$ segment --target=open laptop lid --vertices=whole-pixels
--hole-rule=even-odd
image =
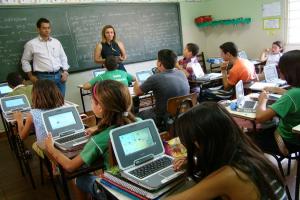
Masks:
[[[270,82],[275,79],[278,79],[278,75],[276,67],[276,64],[270,64],[272,65],[268,65],[264,66],[264,73],[266,82]]]
[[[9,87],[7,82],[5,83],[1,83],[0,86],[0,97],[3,97],[9,93],[13,91],[12,88]]]
[[[237,100],[237,104],[239,107],[242,103],[243,105],[244,99],[244,91],[243,82],[241,79],[235,86],[236,98]]]
[[[136,76],[138,80],[139,83],[142,83],[147,80],[147,78],[151,76],[152,75],[153,75],[152,71],[150,70],[146,70],[148,71],[144,71],[136,72]]]
[[[127,125],[119,127],[110,131],[110,136],[115,155],[120,169],[125,170],[134,166],[142,162],[157,156],[164,154],[164,148],[157,129],[152,119],[148,119]]]
[[[248,59],[248,57],[245,51],[243,50],[242,50],[238,52],[238,57],[245,59]]]
[[[51,132],[53,137],[66,135],[71,134],[77,131],[84,130],[84,126],[81,119],[79,114],[75,106],[64,106],[58,108],[43,112],[42,115],[43,123],[47,132]]]
[[[99,75],[104,74],[107,70],[104,68],[100,69],[97,69],[93,71],[93,77],[97,77]]]
[[[18,110],[23,110],[31,108],[29,102],[27,98],[24,94],[22,95],[17,95],[13,96],[3,97],[0,99],[2,111],[5,113],[12,112]]]

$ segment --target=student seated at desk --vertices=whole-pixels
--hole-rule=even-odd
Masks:
[[[117,58],[114,56],[108,56],[105,60],[104,64],[107,69],[107,71],[103,74],[99,75],[83,85],[83,89],[88,90],[90,90],[93,86],[97,82],[105,80],[115,80],[120,82],[127,86],[131,83],[131,82],[136,80],[135,77],[129,74],[125,71],[121,70],[118,69],[118,65]]]
[[[263,153],[239,127],[223,106],[212,102],[204,102],[181,115],[175,123],[175,129],[181,141],[187,149],[187,158],[178,159],[174,161],[174,169],[179,170],[186,165],[188,175],[194,179],[197,184],[185,191],[169,198],[168,200],[184,200],[233,199],[261,200],[274,199],[287,199],[285,194],[284,185],[278,172],[266,158]]]
[[[7,95],[8,96],[13,96],[23,94],[26,96],[31,106],[32,104],[31,94],[32,92],[32,85],[26,85],[24,84],[24,80],[22,76],[17,72],[11,72],[13,73],[9,73],[6,78],[8,85],[14,90]]]
[[[184,58],[180,60],[176,66],[179,70],[183,71],[186,76],[189,80],[194,80],[203,76],[204,76],[204,73],[200,64],[198,61],[198,60],[197,56],[199,52],[199,48],[197,44],[192,43],[188,43],[184,49],[183,54]],[[201,92],[197,90],[201,89],[198,87],[196,88],[191,88],[192,93],[193,92],[199,92],[197,93]]]
[[[90,165],[102,157],[104,161],[104,165],[108,168],[108,163],[109,157],[108,153],[109,135],[110,130],[117,127],[135,122],[137,120],[130,111],[132,104],[132,99],[128,89],[125,85],[117,81],[110,80],[106,80],[95,84],[92,91],[91,108],[96,116],[101,119],[96,127],[87,130],[87,134],[91,136],[88,142],[84,147],[80,154],[72,159],[67,158],[63,153],[56,149],[53,145],[53,140],[50,133],[45,141],[46,149],[51,156],[66,170],[72,172],[84,165]],[[83,192],[91,194],[95,199],[99,199],[99,191],[96,191],[94,187],[96,176],[89,174],[87,174],[76,178],[76,184],[80,189],[77,195],[83,198],[87,196],[82,193]]]
[[[46,110],[53,109],[64,105],[64,99],[60,91],[54,82],[46,79],[42,80],[38,79],[34,84],[32,90],[32,107],[31,111],[27,114],[26,119],[24,125],[23,117],[21,112],[15,112],[13,115],[16,120],[18,128],[18,133],[21,139],[23,140],[27,138],[33,126],[34,126],[38,147],[44,147],[44,140],[47,135],[46,131],[43,125],[42,116],[42,112]],[[34,143],[33,149],[37,151]]]
[[[238,49],[236,45],[232,42],[226,42],[220,46],[221,52],[221,56],[225,62],[221,63],[221,70],[223,78],[222,78],[224,89],[225,90],[230,90],[235,86],[237,82],[241,80],[244,82],[248,82],[253,80],[257,80],[257,77],[254,66],[249,60],[241,58],[238,57]],[[232,68],[230,69],[228,75],[227,73],[227,69],[228,65],[232,65]]]
[[[264,122],[271,119],[276,116],[280,116],[279,126],[271,129],[263,130],[262,133],[255,135],[255,140],[260,147],[267,153],[274,153],[278,154],[279,152],[278,146],[274,138],[274,131],[281,136],[286,147],[291,152],[299,151],[300,147],[300,139],[297,134],[292,132],[292,128],[300,123],[300,56],[300,50],[294,50],[286,53],[281,57],[279,61],[279,65],[280,71],[287,82],[292,88],[286,91],[282,89],[274,88],[268,88],[260,94],[257,108],[256,113],[256,118],[258,122]],[[269,108],[266,105],[268,96],[267,92],[271,91],[273,92],[274,90],[283,94],[281,98],[279,99]]]
[[[263,51],[261,55],[261,60],[262,62],[266,61],[266,65],[275,64],[277,65],[284,49],[283,50],[283,45],[281,41],[276,41],[272,43],[272,49],[268,48]]]
[[[177,60],[177,56],[172,50],[166,49],[158,51],[157,68],[160,72],[151,76],[140,86],[137,80],[134,85],[134,91],[137,96],[139,96],[152,91],[155,98],[156,103],[155,107],[142,111],[137,115],[143,119],[147,119],[152,118],[155,122],[159,128],[163,119],[166,114],[167,107],[167,103],[168,99],[173,97],[186,95],[189,94],[189,84],[187,79],[183,72],[174,68],[176,64]]]

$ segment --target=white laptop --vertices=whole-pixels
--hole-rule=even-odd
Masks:
[[[264,66],[264,71],[265,79],[267,83],[273,83],[277,85],[277,86],[281,86],[287,84],[285,80],[282,80],[277,77],[279,77],[277,72],[276,65],[277,64],[271,64],[273,65],[268,65]]]
[[[3,97],[9,93],[13,91],[12,88],[10,88],[7,82],[5,83],[1,83],[0,86],[0,97]]]
[[[165,154],[165,151],[159,134],[153,120],[148,119],[114,129],[110,131],[110,136],[113,148],[119,167],[121,170],[121,175],[127,179],[149,190],[156,190],[169,183],[184,173],[184,171],[174,172],[172,164],[173,158]]]
[[[66,151],[72,151],[82,147],[88,141],[88,137],[85,134],[85,129],[83,123],[77,110],[75,106],[64,106],[62,107],[43,112],[42,115],[43,123],[46,131],[52,134],[55,146],[60,149]]]
[[[106,68],[103,68],[99,69],[93,70],[93,76],[94,78],[105,73],[107,71]]]
[[[244,112],[248,112],[255,113],[256,111],[257,101],[255,101],[248,99],[245,98],[244,93],[243,81],[241,79],[236,85],[235,87],[237,103],[237,111]]]
[[[142,84],[152,75],[153,75],[153,72],[150,70],[145,70],[147,71],[142,71],[136,72],[136,76],[139,83]]]
[[[27,98],[26,95],[22,94],[24,95],[19,95],[3,97],[0,99],[1,107],[3,113],[6,118],[10,120],[11,119],[13,119],[13,113],[17,111],[25,112],[29,112],[31,108],[31,107]]]
[[[196,79],[196,80],[201,81],[208,81],[220,79],[222,78],[222,74],[220,73],[209,73],[207,74],[206,74],[203,76]]]

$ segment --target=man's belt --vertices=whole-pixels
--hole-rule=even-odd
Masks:
[[[58,74],[60,71],[59,69],[58,71],[52,72],[45,72],[35,71],[35,73],[39,74],[43,74],[54,75]]]

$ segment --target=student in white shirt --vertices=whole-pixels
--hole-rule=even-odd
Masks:
[[[261,60],[262,62],[266,61],[266,65],[275,64],[277,65],[281,56],[282,56],[283,49],[283,45],[281,41],[276,41],[272,43],[272,49],[268,48],[264,50],[261,56]]]
[[[27,74],[30,80],[34,83],[38,79],[46,79],[54,81],[64,96],[65,94],[65,83],[68,77],[68,71],[69,67],[67,58],[63,48],[61,44],[57,39],[50,37],[51,30],[50,21],[45,18],[41,18],[36,22],[37,29],[39,36],[29,41],[25,45],[24,50],[21,62],[23,71]],[[33,60],[33,66],[29,63]]]

